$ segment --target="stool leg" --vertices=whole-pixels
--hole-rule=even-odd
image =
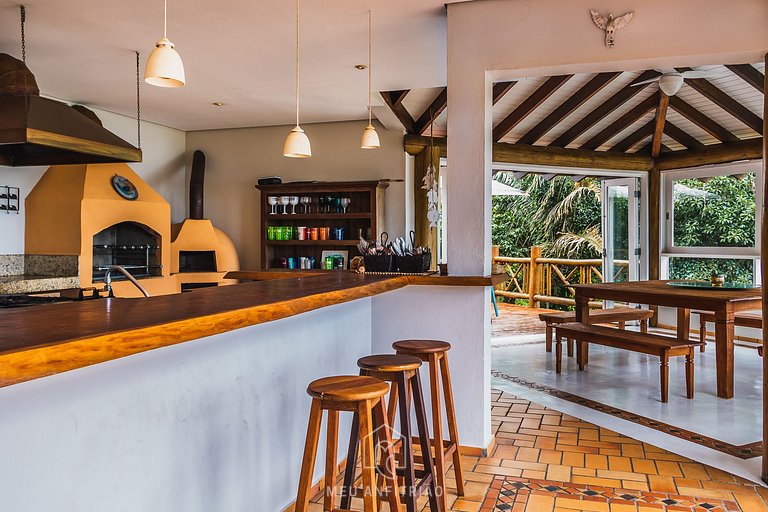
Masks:
[[[338,467],[336,458],[338,450],[338,431],[339,411],[333,410],[328,412],[326,454],[326,458],[324,488],[324,510],[331,511],[335,509],[335,497],[334,492],[336,479],[338,474]]]
[[[409,388],[413,394],[416,417],[425,475],[430,475],[429,492],[430,511],[440,511],[442,512],[446,510],[445,495],[444,491],[438,496],[435,467],[431,456],[429,440],[429,430],[426,417],[425,405],[419,372],[417,370],[413,378],[415,380]]]
[[[566,339],[567,343],[567,353],[568,357],[573,357],[574,355],[574,341],[571,337]]]
[[[707,323],[703,315],[699,315],[700,321],[700,340],[703,344],[700,348],[700,352],[705,352],[706,346],[706,338],[707,334],[706,329],[706,325]]]
[[[554,329],[549,323],[545,327],[545,342],[546,352],[552,352],[553,333]]]
[[[443,443],[441,402],[439,376],[439,355],[430,353],[429,358],[430,388],[434,442],[433,440],[435,462],[437,477],[437,484],[444,497],[445,491],[445,467]]]
[[[625,321],[619,321],[618,324],[620,330],[625,330],[626,325]]]
[[[448,363],[447,354],[443,354],[441,361],[441,368],[444,396],[450,441],[455,445],[455,449],[453,453],[453,466],[457,489],[457,496],[464,496],[464,489],[463,472],[461,466],[460,444],[459,443],[453,394],[452,393],[451,378]]]
[[[643,333],[647,333],[648,331],[648,319],[642,319],[640,322],[640,332]]]
[[[394,424],[397,410],[399,402],[399,396],[400,386],[396,383],[392,383],[390,388],[389,401],[387,406],[388,408],[388,424],[393,427]]]
[[[667,403],[668,401],[669,370],[668,358],[668,354],[664,353],[661,357],[660,368],[661,399],[661,403]]]
[[[409,393],[407,389],[410,384],[410,379],[406,379],[405,375],[402,373],[398,379],[397,386],[400,390],[400,396],[399,403],[402,446],[403,464],[405,471],[405,499],[407,512],[416,512],[416,498],[415,493],[416,481],[411,431],[409,399],[408,400]],[[423,458],[428,459],[428,454]]]
[[[319,400],[313,398],[310,412],[305,445],[295,508],[295,512],[305,512],[308,510],[310,495],[310,490],[312,486],[312,473],[313,473],[322,418],[321,404]]]
[[[688,399],[694,399],[694,351],[692,347],[686,357],[685,367],[686,375],[686,394]]]
[[[376,421],[379,440],[378,444],[382,447],[383,464],[384,472],[383,479],[390,510],[400,512],[401,506],[397,477],[397,469],[395,461],[394,447],[391,427],[387,422],[387,412],[382,398],[374,407],[374,416]]]
[[[350,510],[351,502],[351,494],[354,483],[358,447],[360,423],[359,415],[356,411],[353,416],[345,468],[344,479],[341,495],[341,509]]]
[[[363,493],[363,508],[364,512],[377,512],[376,485],[376,461],[374,451],[374,433],[372,423],[372,411],[370,401],[364,401],[359,404],[358,409],[360,424],[360,445],[362,473]]]
[[[562,341],[559,337],[555,342],[556,346],[556,374],[561,374],[562,356]]]

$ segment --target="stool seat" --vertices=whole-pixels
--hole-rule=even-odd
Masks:
[[[322,378],[311,382],[307,388],[307,393],[314,398],[331,401],[355,401],[368,400],[382,397],[389,392],[389,386],[383,381],[374,377],[349,375],[347,376],[337,376]]]
[[[415,340],[402,340],[394,342],[392,346],[397,352],[417,355],[424,354],[441,353],[446,352],[451,349],[451,344],[447,342],[439,340],[413,339]]]
[[[405,355],[385,354],[381,355],[374,355],[368,356],[358,359],[357,363],[359,368],[367,370],[386,372],[399,372],[419,369],[423,363],[418,357]]]

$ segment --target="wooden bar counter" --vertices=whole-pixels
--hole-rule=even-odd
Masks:
[[[349,272],[242,271],[229,273],[228,278],[254,281],[228,286],[203,288],[180,294],[131,299],[115,298],[51,304],[26,308],[0,310],[0,387],[6,386],[151,350],[280,319],[321,308],[383,293],[410,285],[491,286],[498,280],[494,277],[434,276],[389,276],[361,275]]]

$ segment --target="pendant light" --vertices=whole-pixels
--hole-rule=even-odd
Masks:
[[[296,0],[296,98],[296,125],[287,136],[284,143],[283,154],[285,157],[298,158],[307,158],[311,157],[311,147],[309,139],[299,125],[300,84],[300,0]]]
[[[368,12],[368,102],[367,106],[368,112],[368,124],[363,132],[361,140],[361,149],[376,149],[380,148],[380,142],[379,137],[372,123],[371,89],[372,39],[372,22],[371,24],[372,14],[370,9]]]
[[[185,74],[182,60],[175,48],[174,44],[167,39],[167,0],[164,0],[164,27],[163,38],[157,41],[156,45],[150,54],[146,65],[144,77],[146,83],[156,86],[163,87],[180,87],[185,85]]]

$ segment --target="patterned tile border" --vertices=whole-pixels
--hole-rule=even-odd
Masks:
[[[491,370],[492,376],[504,379],[514,383],[580,405],[647,427],[651,428],[669,435],[695,443],[741,459],[749,459],[762,456],[762,441],[739,446],[735,445],[690,431],[605,404],[545,385],[529,381],[494,370]]]
[[[598,505],[618,505],[643,506],[660,511],[701,512],[705,511],[722,512],[741,512],[742,510],[736,502],[709,498],[700,498],[660,492],[634,491],[551,481],[502,476],[495,476],[479,512],[523,512],[530,498],[537,495],[554,498],[556,506],[558,498],[585,502],[583,509],[594,510],[609,510]],[[567,508],[574,508],[574,504],[570,503]]]

